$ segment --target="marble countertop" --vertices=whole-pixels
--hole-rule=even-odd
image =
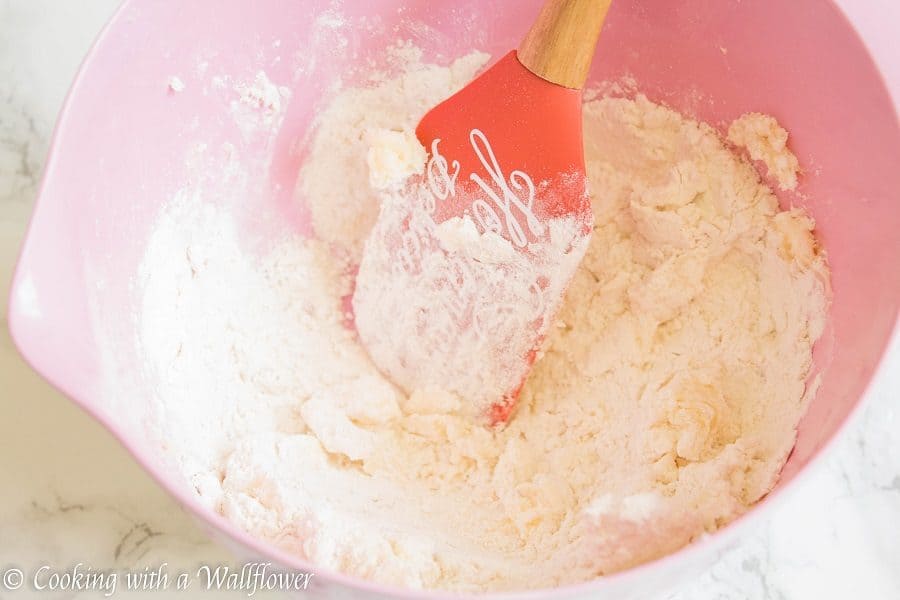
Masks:
[[[212,541],[138,465],[105,430],[37,376],[18,357],[5,326],[0,334],[0,538],[0,572],[13,564],[27,571],[46,564],[62,568],[81,562],[99,569],[137,569],[166,562],[173,568],[195,569],[200,564],[237,563],[228,550]],[[796,600],[858,597],[874,600],[900,599],[900,370],[883,375],[882,384],[837,444],[777,508],[769,520],[703,575],[670,595],[668,600]],[[4,320],[10,277],[36,191],[56,115],[83,55],[119,0],[87,0],[78,3],[53,0],[0,0],[0,274]],[[37,597],[60,598],[103,597],[96,594],[46,594],[25,588],[9,593],[0,584],[0,599]],[[900,343],[891,348],[894,365],[900,364]],[[217,598],[246,597],[246,592],[218,593]],[[171,592],[181,598],[194,594]]]

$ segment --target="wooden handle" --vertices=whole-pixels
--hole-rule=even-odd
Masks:
[[[558,85],[575,89],[581,89],[586,81],[602,25],[612,0],[547,0],[538,18],[520,45],[518,51],[518,58],[522,65],[540,77]]]

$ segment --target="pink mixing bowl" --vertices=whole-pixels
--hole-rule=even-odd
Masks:
[[[308,230],[308,219],[292,192],[304,151],[301,141],[337,79],[354,77],[354,67],[401,36],[414,40],[430,59],[441,62],[477,47],[498,56],[515,45],[535,14],[540,0],[460,0],[440,4],[423,0],[286,0],[161,2],[129,0],[111,21],[83,66],[60,117],[37,204],[12,287],[9,324],[19,350],[37,371],[108,427],[165,488],[241,555],[267,558],[293,568],[316,571],[315,589],[324,595],[403,597],[439,596],[384,587],[314,567],[250,537],[204,507],[149,439],[146,425],[151,389],[142,376],[135,346],[135,276],[155,215],[179,188],[203,188],[207,196],[248,194],[247,228],[271,234],[286,228]],[[799,194],[783,195],[782,202],[803,205],[815,218],[833,270],[833,302],[828,330],[816,349],[816,369],[822,373],[821,388],[800,427],[797,443],[774,492],[748,515],[715,534],[671,556],[598,581],[544,592],[556,597],[645,598],[708,565],[782,495],[834,437],[862,401],[897,322],[900,287],[900,126],[883,78],[900,89],[900,62],[887,34],[867,34],[868,45],[886,52],[881,74],[854,29],[837,7],[827,0],[616,0],[600,43],[592,80],[632,76],[648,96],[719,126],[749,110],[773,114],[792,132],[791,145],[806,168]],[[251,81],[258,70],[293,92],[284,119],[267,131],[247,134],[232,118],[236,96],[228,81]],[[250,177],[223,183],[216,153],[227,142]],[[884,14],[851,6],[858,26],[876,32]],[[201,141],[214,158],[203,174],[185,160]],[[172,75],[184,82],[184,91],[168,89]]]

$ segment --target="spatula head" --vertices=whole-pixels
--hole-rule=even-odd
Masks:
[[[440,154],[450,160],[459,162],[459,185],[463,192],[468,186],[476,196],[480,191],[469,175],[477,175],[495,185],[493,168],[499,166],[502,172],[495,174],[509,179],[513,172],[522,172],[536,184],[566,192],[536,194],[532,210],[540,220],[569,215],[591,219],[590,204],[583,185],[585,172],[582,136],[582,92],[554,84],[535,75],[518,61],[515,51],[511,51],[460,91],[428,112],[418,125],[416,135],[429,153],[437,139]],[[435,216],[437,222],[472,211],[471,206],[457,202],[447,202],[438,206]],[[492,150],[491,156],[483,157],[485,146]],[[472,199],[470,194],[460,193],[458,199]],[[481,132],[477,140],[473,140],[472,132]]]
[[[586,188],[581,131],[581,93],[541,79],[522,66],[512,51],[455,95],[430,111],[417,127],[417,136],[429,154],[424,176],[414,184],[416,190],[398,206],[383,207],[364,254],[354,298],[357,328],[377,365],[407,391],[432,387],[455,393],[493,424],[505,422],[513,411],[517,397],[567,285],[584,252],[592,226],[592,214]]]

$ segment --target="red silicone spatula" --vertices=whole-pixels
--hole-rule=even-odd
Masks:
[[[586,185],[582,138],[582,91],[610,0],[549,0],[517,50],[509,53],[456,94],[430,111],[421,121],[415,133],[430,155],[425,172],[404,200],[385,205],[366,247],[353,300],[358,333],[378,367],[408,391],[438,389],[453,393],[494,424],[507,421],[567,284],[585,251],[593,220]]]

